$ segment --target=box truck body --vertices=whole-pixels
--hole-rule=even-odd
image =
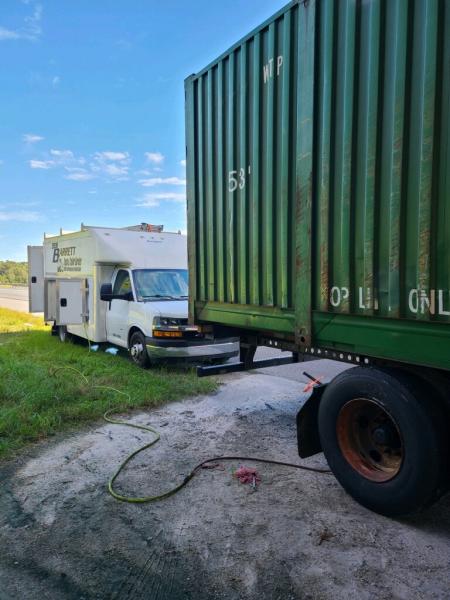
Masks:
[[[292,350],[300,358],[308,356],[344,360],[350,364],[414,370],[422,379],[431,378],[445,404],[450,394],[445,372],[450,371],[450,3],[446,0],[307,0],[292,2],[201,71],[185,80],[188,222],[191,321],[242,336],[243,348],[263,344]],[[429,369],[439,370],[440,386]]]
[[[145,339],[146,353],[150,359],[175,358],[225,358],[236,353],[236,343],[231,341],[215,344],[205,340],[198,329],[187,326],[187,269],[186,236],[176,233],[140,231],[133,228],[118,229],[82,226],[80,231],[54,236],[45,236],[43,247],[29,247],[30,311],[43,310],[45,320],[54,324],[62,339],[69,333],[96,343],[109,342],[131,350],[131,335],[140,331]],[[111,287],[106,293],[101,291],[104,285]]]

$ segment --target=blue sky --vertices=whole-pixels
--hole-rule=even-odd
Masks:
[[[0,0],[0,259],[25,260],[27,244],[41,244],[43,232],[54,233],[62,229],[77,229],[81,223],[111,226],[121,226],[143,222],[163,223],[167,230],[185,229],[184,106],[184,78],[200,69],[285,4],[287,0],[76,0]]]

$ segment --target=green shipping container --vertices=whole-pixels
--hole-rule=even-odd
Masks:
[[[189,259],[191,287],[190,312],[195,322],[221,324],[247,335],[253,332],[261,344],[273,340],[302,352],[357,362],[378,359],[450,369],[450,0],[304,0],[292,2],[199,73],[186,79],[186,113]]]

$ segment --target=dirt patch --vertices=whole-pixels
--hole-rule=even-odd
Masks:
[[[0,600],[111,598],[270,600],[325,599],[448,599],[450,560],[450,497],[415,519],[394,521],[369,512],[350,499],[332,476],[254,464],[262,480],[256,491],[231,476],[239,463],[201,472],[180,494],[156,504],[132,505],[116,502],[105,490],[106,481],[126,454],[148,440],[148,436],[124,427],[103,424],[84,433],[57,440],[34,451],[35,456],[4,465],[0,473],[2,484],[0,500]],[[183,478],[201,459],[220,454],[247,454],[294,462],[299,461],[296,446],[295,417],[302,400],[304,383],[263,373],[226,376],[224,385],[216,395],[177,403],[133,416],[133,421],[151,424],[161,430],[162,441],[134,461],[117,484],[122,492],[141,495],[162,492]],[[327,466],[322,455],[304,461],[307,465]]]

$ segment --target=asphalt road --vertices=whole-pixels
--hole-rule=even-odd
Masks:
[[[22,287],[4,287],[0,286],[0,308],[6,308],[22,312],[28,312],[28,288],[24,286]]]

